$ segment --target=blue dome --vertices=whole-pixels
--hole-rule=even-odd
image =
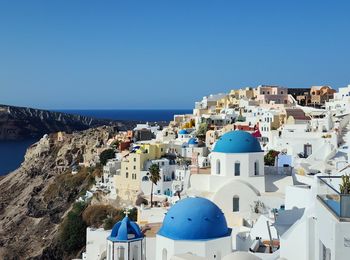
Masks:
[[[177,202],[175,205],[170,208],[165,217],[161,228],[157,234],[174,240],[203,240],[214,239],[231,235],[231,229],[228,228],[225,217],[223,213],[218,206],[209,200],[208,199],[196,197],[197,198],[186,198]]]
[[[230,153],[247,153],[262,152],[260,144],[258,140],[253,136],[249,133],[244,131],[232,131],[227,133],[226,133],[222,136],[219,139],[216,143],[213,149],[213,152]]]
[[[191,138],[188,142],[188,144],[194,145],[198,144],[198,142],[195,138]]]
[[[125,241],[144,238],[143,237],[143,235],[138,225],[134,222],[129,220],[130,219],[126,216],[122,221],[120,221],[113,226],[111,234],[108,238],[108,240],[115,241],[113,242]]]
[[[182,129],[177,133],[183,135],[185,134],[188,134],[187,130],[183,129]]]

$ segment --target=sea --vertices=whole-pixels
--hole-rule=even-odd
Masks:
[[[171,121],[174,115],[181,114],[187,114],[192,113],[192,109],[157,109],[159,110],[151,109],[134,109],[130,110],[126,109],[110,110],[88,110],[58,109],[54,111],[81,115],[103,119],[122,120],[143,121],[147,122],[166,121]],[[37,141],[37,139],[26,139],[28,140],[14,141],[0,141],[0,176],[5,175],[13,171],[19,167],[23,161],[25,153],[28,147]]]

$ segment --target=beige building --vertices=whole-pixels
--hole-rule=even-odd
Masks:
[[[117,203],[121,206],[127,207],[134,204],[141,186],[141,175],[140,173],[143,169],[146,161],[161,158],[165,153],[167,148],[167,144],[157,143],[147,143],[145,144],[140,144],[139,148],[135,149],[134,151],[129,153],[122,159],[121,166],[120,175],[115,175],[114,179],[116,186],[117,199]]]
[[[336,91],[329,86],[312,86],[311,89],[311,104],[314,106],[321,106],[323,105],[331,99],[333,99],[334,95],[334,94]]]

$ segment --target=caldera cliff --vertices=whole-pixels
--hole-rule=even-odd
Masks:
[[[94,127],[105,125],[110,125],[118,127],[120,129],[128,129],[135,125],[135,122],[129,121],[120,121],[99,119],[83,116],[37,109],[4,105],[0,105],[0,140],[15,140],[36,137],[40,137],[46,134],[61,131],[70,133],[74,131],[79,131]]]
[[[94,167],[81,166],[78,174],[72,175],[71,166],[92,158],[96,155],[96,149],[105,146],[108,139],[115,134],[115,127],[105,126],[65,135],[64,139],[58,139],[56,134],[47,135],[28,149],[21,167],[0,179],[0,259],[10,260],[21,259],[71,259],[79,255],[82,248],[75,244],[69,251],[60,242],[59,234],[62,224],[78,198],[83,195],[93,184],[95,171]],[[85,234],[76,234],[82,236]]]

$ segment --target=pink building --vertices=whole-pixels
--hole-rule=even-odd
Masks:
[[[276,104],[287,104],[288,102],[288,89],[286,88],[281,87],[277,86],[259,85],[256,90],[256,98],[259,102],[263,104],[267,104],[271,102],[271,101],[275,103]]]

